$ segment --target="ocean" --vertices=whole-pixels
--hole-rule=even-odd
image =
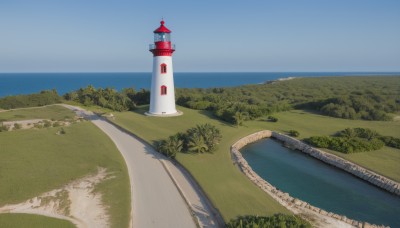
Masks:
[[[12,95],[36,93],[43,90],[56,89],[60,95],[92,84],[95,87],[112,87],[118,90],[132,87],[138,90],[142,88],[149,89],[151,84],[151,72],[143,73],[0,73],[0,97]],[[174,73],[175,88],[198,88],[229,87],[250,84],[257,84],[281,78],[294,77],[320,77],[333,76],[392,75],[400,75],[400,72],[305,72],[271,72],[249,73],[242,72],[238,73]]]

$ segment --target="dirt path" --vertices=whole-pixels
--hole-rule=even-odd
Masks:
[[[105,207],[101,204],[101,196],[99,193],[93,194],[94,186],[105,179],[107,175],[106,170],[99,168],[97,174],[87,176],[72,182],[62,188],[53,190],[42,194],[39,196],[18,204],[11,204],[0,207],[0,213],[21,213],[34,214],[68,220],[73,223],[79,228],[87,228],[89,227],[104,228],[109,226],[109,216],[107,215]]]

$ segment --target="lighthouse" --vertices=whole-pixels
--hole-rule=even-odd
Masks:
[[[153,63],[151,87],[150,98],[150,106],[149,111],[145,114],[152,116],[175,116],[183,113],[176,111],[175,103],[174,84],[173,75],[172,54],[175,50],[175,46],[171,42],[171,32],[164,24],[164,20],[162,20],[159,27],[154,31],[154,44],[150,44],[149,51],[153,53]]]

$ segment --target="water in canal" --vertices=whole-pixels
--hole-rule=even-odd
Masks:
[[[270,183],[285,192],[287,192],[292,196],[300,199],[325,210],[339,214],[345,215],[349,218],[368,222],[370,223],[388,225],[392,227],[400,227],[400,197],[396,196],[363,181],[343,171],[328,165],[301,152],[292,150],[284,147],[280,142],[272,139],[264,139],[249,145],[241,149],[241,153],[255,172]]]

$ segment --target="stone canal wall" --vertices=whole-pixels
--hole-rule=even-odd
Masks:
[[[281,191],[263,179],[256,173],[252,169],[247,162],[242,156],[239,150],[248,144],[252,143],[264,138],[273,137],[283,142],[286,147],[299,150],[324,162],[346,171],[354,175],[386,190],[396,195],[400,195],[400,184],[373,172],[332,154],[321,151],[306,144],[298,140],[285,135],[267,130],[265,130],[247,136],[241,139],[231,146],[231,155],[235,165],[255,184],[291,211],[298,211],[303,212],[309,210],[323,216],[330,217],[346,223],[356,227],[380,227],[368,223],[354,220],[347,218],[347,217],[323,210],[299,199],[292,197],[287,193]]]
[[[392,193],[396,195],[400,196],[400,184],[376,173],[337,156],[317,149],[310,146],[298,140],[282,134],[274,132],[272,132],[272,137],[277,139],[281,141],[289,147],[293,149],[299,150],[311,156],[331,165],[343,170],[368,182]]]

